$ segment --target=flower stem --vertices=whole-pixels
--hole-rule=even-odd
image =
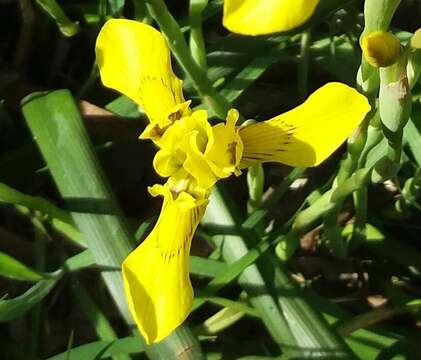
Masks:
[[[190,20],[190,38],[189,43],[192,56],[201,69],[205,72],[207,68],[206,59],[206,53],[205,44],[203,36],[202,25],[202,13],[208,3],[208,0],[190,0],[189,16]]]
[[[162,32],[166,38],[171,49],[177,61],[185,73],[190,79],[194,87],[203,100],[218,117],[225,118],[226,114],[230,107],[230,105],[226,99],[217,92],[209,80],[206,74],[194,59],[187,43],[178,24],[174,18],[169,12],[165,3],[163,0],[146,0],[148,10],[153,18],[159,25]]]

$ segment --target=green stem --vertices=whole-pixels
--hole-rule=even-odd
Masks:
[[[338,173],[331,189],[340,188],[358,169],[359,161],[360,157],[364,150],[367,140],[367,133],[369,124],[375,113],[373,110],[364,120],[360,127],[354,132],[348,140],[348,145],[346,157],[341,163]],[[338,222],[338,217],[343,206],[345,199],[336,202],[330,209],[325,212],[324,230],[325,238],[329,243],[333,252],[338,256],[342,257],[346,255],[347,250],[346,245],[341,235],[341,230],[340,225]]]
[[[189,40],[190,50],[193,58],[202,70],[202,71],[206,72],[207,67],[206,60],[206,51],[202,28],[202,13],[206,6],[207,6],[208,0],[190,0],[189,16],[190,18],[190,42]]]
[[[360,244],[365,242],[366,238],[366,233],[367,211],[368,191],[367,186],[363,186],[358,190],[353,193],[353,197],[355,210],[355,218],[353,230],[351,240],[352,247],[356,247]]]
[[[247,204],[247,208],[248,214],[250,214],[257,210],[261,206],[264,187],[264,178],[265,180],[263,165],[261,164],[255,164],[247,169],[247,182],[249,195],[249,199]]]
[[[163,0],[145,0],[150,14],[159,25],[162,32],[167,39],[169,45],[177,61],[185,73],[190,79],[194,87],[205,103],[207,103],[216,115],[221,118],[225,118],[226,114],[230,107],[230,105],[226,99],[217,92],[209,80],[206,74],[196,62],[192,56],[190,50],[179,26],[177,22],[169,12],[165,3]]]

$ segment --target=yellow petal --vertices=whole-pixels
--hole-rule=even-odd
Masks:
[[[303,24],[311,17],[320,0],[224,0],[223,25],[232,32],[245,35],[261,35],[290,30]]]
[[[167,43],[160,32],[148,25],[136,21],[121,19],[111,19],[105,23],[98,36],[96,43],[96,56],[102,81],[105,86],[115,89],[124,94],[140,105],[146,112],[152,124],[159,126],[152,135],[156,136],[160,129],[164,129],[175,120],[182,117],[188,110],[188,106],[179,106],[185,102],[182,92],[182,82],[172,72],[170,53]]]
[[[205,210],[207,203],[207,199],[201,199],[197,200],[185,192],[179,193],[176,199],[167,186],[157,185],[151,188],[152,195],[164,195],[164,203],[158,220],[154,228],[146,240],[125,259],[122,269],[126,294],[130,310],[142,335],[148,344],[160,341],[167,336],[186,319],[191,309],[193,293],[189,277],[188,261],[192,236]]]
[[[335,151],[361,122],[370,110],[368,100],[354,89],[341,83],[328,83],[312,94],[303,104],[292,110],[270,120],[242,127],[239,133],[244,145],[243,155],[240,165],[241,169],[258,162],[278,162],[293,166],[317,166]]]
[[[179,157],[175,156],[174,152],[167,151],[166,149],[162,149],[157,152],[153,160],[153,165],[157,173],[162,177],[168,177],[172,176],[178,172],[182,167],[185,160],[185,156]]]
[[[163,117],[164,120],[157,122],[153,122],[147,125],[143,132],[140,134],[139,139],[152,139],[159,147],[159,141],[167,129],[177,120],[181,119],[181,118],[190,114],[190,107],[191,100],[189,100],[175,106],[166,117]]]
[[[169,128],[158,142],[161,149],[156,155],[153,162],[154,167],[158,174],[164,177],[174,176],[183,166],[193,177],[201,177],[203,167],[210,168],[207,164],[203,154],[209,146],[213,144],[213,136],[212,129],[207,120],[207,112],[204,110],[199,110],[192,113],[191,116],[184,117],[175,123]],[[202,187],[208,187],[212,186],[214,182],[210,185],[207,181]],[[210,175],[212,178],[213,172],[209,169]]]
[[[196,143],[198,143],[197,138],[198,132],[191,134],[188,144],[186,144],[186,160],[183,165],[184,169],[197,181],[198,186],[202,188],[207,189],[211,188],[216,182],[219,178],[213,172],[209,162],[205,158],[204,154],[200,150]]]
[[[234,109],[229,109],[225,123],[220,123],[212,127],[214,142],[213,146],[209,147],[205,154],[205,156],[215,174],[220,178],[224,178],[229,176],[233,173],[240,174],[238,171],[238,166],[242,155],[243,145],[240,137],[238,133],[239,131],[235,126],[236,123],[239,117],[238,111]]]

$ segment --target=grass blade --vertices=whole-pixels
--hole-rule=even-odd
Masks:
[[[21,262],[10,256],[0,251],[0,276],[4,276],[9,278],[19,280],[34,281],[39,281],[45,279],[49,277],[49,275],[39,272],[29,267]]]
[[[133,354],[142,352],[145,349],[139,348],[139,338],[135,337],[127,337],[112,341],[98,341],[82,345],[71,349],[68,359],[71,360],[92,360],[109,358],[111,356],[126,354]],[[68,354],[66,352],[56,355],[45,360],[65,360]]]
[[[44,280],[40,281],[33,286],[23,294],[19,296],[12,299],[4,299],[0,300],[0,322],[5,321],[9,321],[17,318],[21,316],[42,300],[52,289],[55,285],[58,279],[53,279],[49,280]]]
[[[57,207],[53,204],[43,198],[39,197],[32,196],[24,194],[10,187],[3,183],[0,183],[0,201],[18,205],[24,206],[32,210],[38,210],[44,214],[49,216],[53,218],[56,218],[65,223],[72,224],[72,220],[69,214],[65,211]]]

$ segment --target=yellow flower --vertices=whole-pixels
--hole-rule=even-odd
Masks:
[[[245,35],[263,35],[278,32],[288,31],[305,23],[313,14],[320,0],[224,0],[223,19],[223,25],[232,32]]]
[[[212,187],[220,179],[241,173],[240,169],[262,162],[277,162],[295,166],[315,166],[327,158],[350,134],[360,123],[370,109],[367,99],[352,88],[340,83],[329,83],[312,94],[301,106],[267,121],[237,128],[238,111],[232,109],[228,112],[226,121],[213,126],[209,124],[206,110],[191,111],[182,94],[182,83],[172,72],[168,47],[161,33],[149,26],[135,21],[114,19],[107,22],[99,34],[96,46],[96,52],[102,80],[106,86],[116,89],[142,106],[148,116],[150,123],[140,137],[152,139],[159,148],[154,160],[154,166],[159,175],[169,178],[164,185],[156,185],[149,189],[153,196],[161,195],[164,199],[160,216],[154,228],[145,241],[127,257],[122,266],[125,288],[129,306],[140,331],[147,343],[159,342],[184,321],[190,312],[193,294],[188,272],[188,258],[193,234],[204,213]]]

